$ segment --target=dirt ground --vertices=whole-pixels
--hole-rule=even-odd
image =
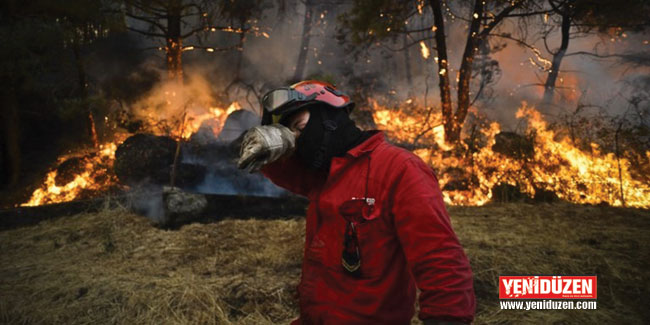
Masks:
[[[11,324],[267,324],[286,323],[297,316],[297,307],[294,294],[299,277],[304,235],[304,218],[290,216],[285,220],[224,220],[216,223],[187,225],[177,230],[163,230],[152,227],[147,219],[120,209],[108,209],[99,213],[77,215],[45,222],[35,226],[0,232],[0,322]],[[474,271],[476,292],[478,300],[476,324],[532,323],[583,324],[650,324],[648,305],[650,290],[650,211],[630,209],[565,204],[541,205],[510,203],[480,207],[451,207],[450,211],[455,229],[470,259]],[[598,310],[539,311],[501,310],[498,303],[497,277],[501,274],[598,274]]]

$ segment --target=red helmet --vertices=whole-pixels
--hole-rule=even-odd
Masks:
[[[353,109],[354,104],[347,95],[335,89],[333,85],[325,82],[313,80],[309,80],[299,82],[289,87],[285,87],[272,90],[264,95],[261,101],[263,113],[262,120],[262,125],[266,125],[274,123],[279,123],[283,118],[305,106],[317,102],[325,103],[334,108],[344,108],[349,112]]]

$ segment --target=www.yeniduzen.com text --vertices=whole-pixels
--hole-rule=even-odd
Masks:
[[[597,309],[597,301],[567,301],[549,300],[531,301],[501,300],[500,303],[501,309],[533,310],[543,310],[566,309]]]

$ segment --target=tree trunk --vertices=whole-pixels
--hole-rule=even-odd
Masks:
[[[448,73],[448,61],[444,25],[443,14],[440,0],[430,0],[430,5],[433,11],[435,31],[435,39],[438,58],[438,69],[441,107],[446,141],[452,143],[454,139],[449,136],[453,134],[453,126],[454,120],[453,116],[450,89],[450,85]]]
[[[0,114],[2,125],[2,130],[3,140],[0,144],[1,156],[0,164],[1,168],[0,181],[9,187],[16,185],[20,178],[21,170],[20,130],[20,123],[14,89],[9,88],[2,93],[2,102]]]
[[[470,83],[472,75],[472,68],[475,54],[480,41],[478,34],[480,26],[480,21],[483,14],[483,0],[476,0],[474,6],[471,22],[463,55],[459,73],[457,98],[458,106],[453,121],[451,132],[447,138],[451,142],[456,142],[460,141],[460,135],[470,104]]]
[[[238,55],[237,56],[237,62],[235,68],[234,76],[232,80],[225,89],[224,92],[227,97],[229,97],[231,93],[230,91],[232,87],[244,81],[241,76],[244,53],[244,45],[246,38],[246,33],[239,33],[239,42],[240,46]],[[244,29],[246,18],[240,20],[240,28]]]
[[[246,34],[244,33],[239,34],[240,40],[240,50],[238,54],[236,70],[235,77],[233,81],[233,82],[237,82],[241,80],[241,70],[243,62],[244,52],[244,44],[246,40]],[[241,20],[241,28],[244,28],[245,22],[245,20]]]
[[[166,51],[166,58],[168,74],[170,80],[174,80],[180,83],[183,81],[182,60],[182,49],[181,26],[181,8],[179,0],[173,0],[167,10],[168,15],[167,20]]]
[[[412,77],[411,66],[410,47],[407,47],[408,40],[407,38],[407,34],[404,34],[403,37],[405,68],[405,75],[407,82],[407,83],[409,90],[409,98],[410,96],[410,92],[412,91],[413,87]]]
[[[305,11],[303,27],[301,45],[299,54],[293,78],[295,82],[302,80],[307,58],[309,46],[313,10],[311,1],[307,0],[305,3]]]
[[[562,38],[560,47],[553,55],[552,65],[547,77],[544,88],[543,105],[547,105],[552,103],[554,96],[557,78],[560,70],[560,66],[564,56],[568,48],[570,37],[571,18],[570,11],[570,2],[565,4],[562,13],[561,37]]]
[[[87,86],[87,79],[82,56],[81,58],[80,46],[79,41],[80,43],[79,35],[75,33],[74,39],[72,43],[72,48],[78,74],[78,78],[79,96],[85,109],[86,117],[86,134],[89,138],[93,146],[97,148],[98,146],[98,140],[95,122],[89,102]]]

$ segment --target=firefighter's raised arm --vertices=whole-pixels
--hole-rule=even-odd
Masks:
[[[247,131],[242,142],[240,150],[240,158],[237,165],[239,169],[244,169],[251,173],[259,171],[264,165],[271,163],[286,155],[290,155],[293,151],[295,147],[295,134],[288,128],[278,123],[269,125],[257,126]]]

